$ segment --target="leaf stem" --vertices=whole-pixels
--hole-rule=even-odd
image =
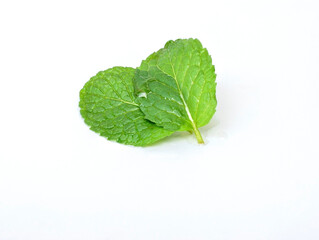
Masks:
[[[200,132],[197,127],[193,125],[193,129],[197,140],[199,144],[204,144],[204,141],[202,137]]]

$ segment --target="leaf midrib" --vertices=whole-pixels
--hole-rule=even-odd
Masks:
[[[171,65],[173,73],[174,76],[172,76],[176,83],[180,97],[181,97],[183,104],[189,119],[194,130],[197,129],[196,123],[194,121],[190,112],[187,104],[185,100],[182,92],[178,83],[174,67],[172,63],[171,57],[168,53],[169,57],[170,65]]]
[[[122,99],[118,99],[104,96],[96,94],[90,94],[88,95],[99,97],[106,99],[120,102],[131,105],[139,107],[139,105],[135,103],[126,101]]]

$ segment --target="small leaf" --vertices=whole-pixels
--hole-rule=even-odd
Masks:
[[[137,95],[137,101],[146,118],[160,126],[170,131],[189,131],[193,129],[199,143],[204,143],[198,128],[207,124],[210,120],[215,112],[217,103],[215,94],[216,86],[215,80],[216,78],[215,70],[210,56],[206,50],[197,39],[180,39],[175,41],[168,41],[164,48],[150,55],[141,65],[137,70],[134,80],[135,92]]]
[[[101,71],[87,82],[80,92],[80,101],[79,105],[81,109],[81,114],[86,122],[90,127],[90,129],[111,140],[126,144],[138,146],[143,146],[151,144],[171,134],[172,132],[164,129],[149,121],[144,119],[144,115],[141,111],[134,95],[133,80],[135,69],[122,67],[115,67],[105,71]]]

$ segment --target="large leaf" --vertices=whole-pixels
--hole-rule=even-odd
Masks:
[[[197,39],[179,39],[179,40],[167,42],[164,48],[154,53],[142,62],[136,73],[134,81],[135,85],[135,90],[138,97],[137,101],[146,118],[170,131],[176,131],[193,130],[199,143],[203,142],[201,135],[198,128],[207,124],[210,120],[215,112],[217,103],[215,92],[216,87],[215,78],[216,80],[215,70],[210,56],[206,50]]]
[[[79,105],[81,109],[81,113],[86,123],[90,126],[92,130],[106,137],[110,140],[114,140],[121,143],[139,146],[148,145],[171,134],[172,132],[157,126],[144,118],[144,115],[141,111],[134,95],[133,80],[135,69],[131,68],[115,67],[114,68],[99,72],[96,76],[92,77],[85,85],[80,92],[80,101]]]

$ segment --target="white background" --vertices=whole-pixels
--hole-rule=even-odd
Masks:
[[[180,1],[1,1],[0,6],[0,142],[0,240],[250,240],[282,240],[319,240],[319,113],[319,2],[312,0]],[[207,144],[200,147],[189,133],[178,133],[151,147],[143,148],[127,146],[108,141],[88,129],[78,112],[79,91],[88,79],[99,71],[115,66],[139,66],[141,60],[164,45],[168,39],[197,37],[209,51],[216,66],[218,109],[210,124],[200,129]]]

